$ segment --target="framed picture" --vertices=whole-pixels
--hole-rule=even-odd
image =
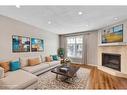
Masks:
[[[44,41],[42,39],[32,38],[31,39],[31,51],[34,52],[39,52],[44,51]]]
[[[12,37],[12,51],[15,52],[30,52],[30,38],[28,37],[26,37],[14,35]]]
[[[112,43],[119,42],[123,42],[123,24],[116,26],[109,29],[105,29],[102,33],[102,37],[101,35],[102,39],[102,43]]]

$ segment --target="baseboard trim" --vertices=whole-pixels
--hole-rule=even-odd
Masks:
[[[98,65],[94,64],[86,64],[86,65],[98,67]]]

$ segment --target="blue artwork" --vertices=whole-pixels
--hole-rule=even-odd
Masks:
[[[43,40],[34,38],[31,38],[31,51],[34,52],[44,51],[44,44]]]
[[[12,51],[15,52],[30,52],[30,38],[29,37],[25,37],[13,35],[12,38]]]

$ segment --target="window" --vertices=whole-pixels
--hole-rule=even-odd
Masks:
[[[82,54],[83,40],[83,36],[75,36],[71,37],[67,37],[67,56],[70,57],[82,58]]]

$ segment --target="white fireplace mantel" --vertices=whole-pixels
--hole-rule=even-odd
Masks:
[[[127,45],[127,42],[121,42],[117,43],[108,43],[98,44],[99,47],[104,46],[123,46]]]

